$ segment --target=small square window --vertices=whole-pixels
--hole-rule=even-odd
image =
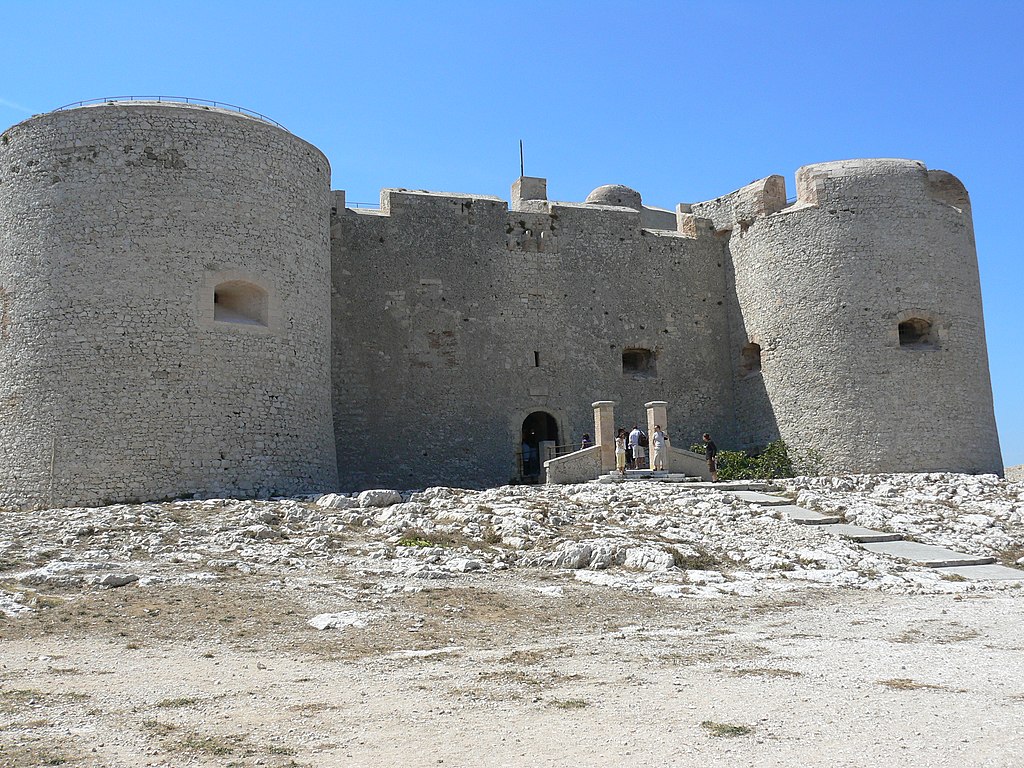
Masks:
[[[761,346],[752,342],[744,346],[741,351],[740,362],[740,375],[744,377],[750,376],[761,371]]]
[[[628,348],[623,350],[622,359],[622,365],[623,375],[635,378],[656,378],[657,374],[655,353],[651,350],[640,348]]]
[[[898,324],[899,345],[904,348],[921,349],[934,349],[938,346],[936,333],[933,324],[922,318],[910,318]]]
[[[222,282],[214,288],[214,321],[221,322],[262,326],[268,326],[268,296],[266,291],[258,285],[244,281],[237,280]]]

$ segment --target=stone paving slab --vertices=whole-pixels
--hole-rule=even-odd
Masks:
[[[707,481],[701,481],[692,483],[692,488],[711,489],[721,491],[771,491],[778,490],[778,487],[766,481],[748,480],[746,481],[721,481],[714,483]]]
[[[842,523],[822,525],[822,528],[830,533],[862,543],[898,541],[904,538],[899,534],[882,532],[859,526]]]
[[[738,491],[734,494],[738,500],[748,503],[755,503],[767,506],[790,505],[791,501],[785,498],[756,491]],[[715,484],[711,487],[717,487],[722,484]]]
[[[1024,580],[1024,571],[1009,567],[995,564],[985,565],[962,566],[946,567],[941,570],[943,574],[952,574],[973,580]]]
[[[971,555],[955,552],[941,547],[906,541],[866,543],[862,545],[868,551],[911,561],[921,565],[936,567],[984,565],[995,562],[995,558],[991,557]]]
[[[791,504],[787,503],[783,504],[773,505],[773,509],[781,513],[785,519],[798,524],[823,525],[837,524],[840,519],[836,516],[829,516]]]

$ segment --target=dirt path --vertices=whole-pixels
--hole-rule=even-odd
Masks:
[[[406,586],[338,570],[286,575],[237,575],[212,584],[84,589],[49,596],[34,613],[0,620],[0,764],[100,766],[598,765],[807,766],[1016,766],[1024,752],[1024,678],[1021,598],[1012,593],[915,596],[826,588],[751,598],[670,599],[581,583],[568,574],[526,569]],[[316,631],[306,621],[318,613],[354,610],[366,627]]]

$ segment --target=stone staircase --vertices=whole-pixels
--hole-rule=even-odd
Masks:
[[[968,555],[937,546],[908,541],[900,534],[878,531],[842,522],[838,516],[829,516],[792,504],[791,500],[755,489],[737,489],[733,496],[746,503],[770,507],[779,512],[783,518],[798,524],[815,525],[830,533],[856,542],[868,551],[906,561],[922,566],[941,569],[946,573],[973,580],[1024,580],[1024,571],[997,564],[995,557]],[[723,488],[728,484],[713,484],[714,488]]]
[[[647,469],[627,470],[625,476],[615,469],[599,476],[591,482],[603,484],[619,483],[629,481],[650,481],[676,483],[691,483],[700,482],[702,478],[679,473],[674,473],[666,471],[657,471]]]

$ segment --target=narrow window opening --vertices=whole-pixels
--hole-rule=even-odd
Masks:
[[[268,293],[258,285],[244,281],[227,281],[217,285],[214,290],[214,320],[220,322],[262,326],[268,326]]]
[[[747,377],[760,372],[762,367],[761,360],[761,346],[752,342],[744,346],[741,351],[740,364],[740,372],[742,376]]]
[[[900,346],[904,348],[915,348],[919,349],[936,348],[938,345],[934,327],[930,322],[922,318],[910,318],[899,323],[898,330]]]
[[[640,348],[629,348],[623,350],[622,359],[622,366],[623,374],[635,378],[653,378],[657,377],[655,353],[651,350]]]
[[[539,351],[534,351],[534,367],[540,367]]]

